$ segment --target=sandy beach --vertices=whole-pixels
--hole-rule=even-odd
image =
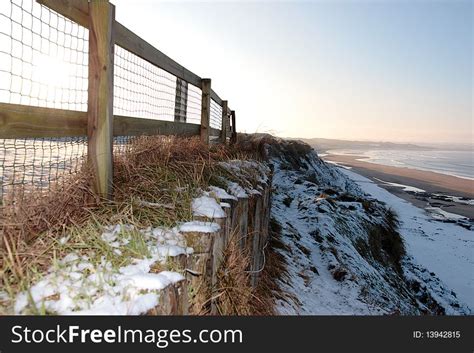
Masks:
[[[425,207],[430,206],[439,207],[449,212],[470,218],[474,218],[474,206],[442,199],[437,194],[454,196],[469,199],[474,199],[474,181],[453,176],[432,172],[400,167],[395,167],[366,162],[359,160],[364,157],[353,155],[338,155],[330,154],[323,157],[324,160],[334,162],[346,166],[350,166],[355,172],[372,180],[389,191],[419,207]],[[402,188],[385,184],[379,180],[386,182],[401,184],[424,190],[426,192],[418,195],[412,192],[406,192]]]

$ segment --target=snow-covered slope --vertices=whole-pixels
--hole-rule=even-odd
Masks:
[[[386,205],[396,212],[400,220],[400,232],[404,238],[408,253],[414,257],[417,262],[434,272],[445,284],[455,291],[459,300],[467,304],[470,308],[474,308],[474,231],[462,227],[455,223],[440,222],[429,213],[390,193],[366,178],[348,170],[342,169],[340,170],[357,183],[363,191],[376,198],[384,201]]]
[[[403,238],[410,236],[409,231],[402,231],[403,237],[398,233],[397,216],[383,204],[362,190],[360,186],[335,166],[324,163],[309,146],[299,142],[282,140],[265,137],[265,151],[274,172],[272,206],[272,217],[281,227],[280,232],[285,245],[282,253],[288,264],[289,280],[282,280],[281,287],[297,299],[278,302],[278,309],[281,314],[436,314],[469,314],[470,310],[467,304],[459,300],[449,281],[442,282],[430,268],[423,267],[430,263],[416,260],[418,250]],[[438,246],[444,247],[446,242],[440,242]],[[404,243],[409,243],[406,253]],[[452,260],[448,256],[445,261]]]

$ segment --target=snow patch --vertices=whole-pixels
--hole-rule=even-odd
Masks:
[[[220,228],[219,224],[212,222],[193,221],[191,222],[186,222],[179,226],[179,231],[184,232],[194,232],[211,233],[216,232],[220,230]]]
[[[408,192],[421,193],[425,193],[426,191],[422,189],[407,185],[390,182],[385,181],[374,177],[374,179],[382,183],[383,184],[400,188],[404,191]]]
[[[27,308],[33,306],[38,310],[61,315],[137,315],[142,314],[155,307],[158,303],[160,291],[168,286],[185,279],[182,275],[176,272],[164,271],[157,273],[149,273],[156,263],[165,264],[169,257],[192,253],[193,249],[185,246],[184,239],[177,229],[151,228],[140,231],[151,257],[141,259],[137,258],[131,260],[131,264],[117,268],[104,256],[98,261],[93,262],[88,256],[73,252],[68,254],[62,259],[54,263],[42,279],[24,292],[18,294],[15,301],[14,310],[16,314],[24,314]],[[116,225],[106,228],[100,238],[115,251],[119,251],[131,241],[122,231],[135,229],[130,225]]]
[[[223,218],[226,216],[224,211],[214,198],[207,196],[203,196],[193,199],[192,204],[192,208],[194,216],[199,216],[206,217],[211,219],[216,218]]]
[[[248,196],[245,190],[238,184],[234,182],[228,182],[228,189],[231,194],[238,198],[248,198]]]
[[[452,213],[445,211],[438,207],[426,207],[426,209],[431,215],[434,219],[444,221],[468,220],[468,218],[464,216]]]
[[[237,200],[237,197],[233,196],[228,193],[223,189],[215,186],[210,186],[209,188],[211,195],[212,195],[221,200]]]

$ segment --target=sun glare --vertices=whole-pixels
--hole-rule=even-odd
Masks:
[[[55,88],[67,88],[69,83],[69,79],[71,75],[71,67],[66,62],[59,58],[45,55],[39,55],[37,59],[34,63],[32,75],[33,77],[33,81],[38,82],[52,89]]]

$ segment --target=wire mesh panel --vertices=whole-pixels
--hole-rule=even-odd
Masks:
[[[202,94],[202,90],[194,85],[188,84],[187,99],[187,107],[186,122],[196,124],[200,124],[201,120],[201,116]]]
[[[23,104],[35,106],[87,111],[88,67],[88,30],[60,15],[46,7],[38,4],[33,0],[1,0],[0,5],[0,102]]]
[[[114,136],[113,139],[113,156],[117,156],[121,155],[125,153],[135,137],[136,136]]]
[[[75,174],[81,167],[84,160],[87,147],[87,142],[86,138],[76,137],[78,138],[44,139],[45,138],[24,139],[0,139],[0,179],[1,183],[0,194],[2,197],[2,204],[8,204],[8,199],[12,202],[16,201],[26,192],[33,190],[37,191],[48,190],[52,182],[56,182],[66,175]]]
[[[0,5],[0,102],[33,106],[83,111],[87,111],[88,69],[88,30],[32,0],[1,0]],[[57,139],[35,138],[33,139],[0,139],[0,199],[2,205],[17,201],[25,191],[48,189],[52,183],[60,180],[62,176],[71,174],[76,172],[84,159],[87,144],[85,138],[65,138]]]
[[[211,99],[210,110],[210,126],[213,128],[217,129],[221,129],[222,127],[222,108],[218,103]]]
[[[176,84],[175,107],[175,111],[174,113],[175,117],[175,121],[180,122],[186,122],[187,110],[187,105],[188,83],[180,78],[176,78]]]
[[[33,0],[0,0],[0,103],[80,111],[88,111],[88,83],[89,33],[87,29]],[[113,111],[114,115],[200,124],[201,120],[202,93],[201,89],[169,73],[119,46],[114,45],[114,88]],[[12,199],[26,190],[47,190],[53,182],[61,180],[61,176],[76,172],[84,160],[87,150],[87,137],[69,138],[0,139],[0,195],[3,205],[7,193]],[[222,107],[211,99],[210,126],[221,130]],[[121,155],[133,139],[127,135],[114,138],[114,152]]]
[[[175,108],[176,84],[176,77],[172,75],[132,53],[116,45],[114,58],[115,62],[114,71],[114,115],[119,115],[162,120],[174,120]]]

